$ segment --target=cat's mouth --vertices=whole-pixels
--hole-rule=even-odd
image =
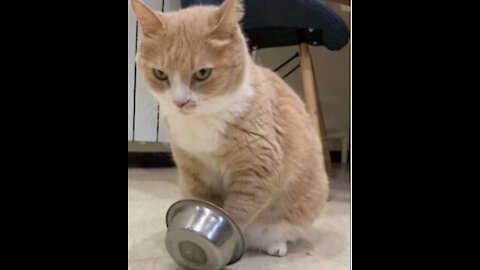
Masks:
[[[187,115],[192,114],[197,106],[195,102],[194,101],[190,101],[182,107],[178,109],[180,113]]]

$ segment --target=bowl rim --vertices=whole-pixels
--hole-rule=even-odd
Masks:
[[[241,247],[238,254],[233,254],[232,258],[227,265],[233,264],[239,261],[243,257],[246,252],[246,242],[245,237],[240,228],[234,221],[226,211],[214,204],[207,201],[200,200],[196,199],[184,199],[176,202],[170,206],[167,212],[166,217],[166,225],[168,230],[170,221],[173,219],[172,213],[178,208],[185,205],[190,206],[199,205],[204,206],[214,211],[218,214],[224,218],[228,220],[229,224],[232,224],[233,229],[237,232],[236,234],[239,238]]]

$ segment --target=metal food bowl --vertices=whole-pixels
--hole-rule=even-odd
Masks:
[[[166,247],[171,257],[181,266],[186,269],[197,270],[218,270],[227,265],[235,263],[241,259],[245,252],[245,239],[240,229],[228,215],[225,211],[215,205],[208,202],[196,200],[182,200],[175,203],[169,208],[166,218],[167,226],[168,230],[166,236]]]

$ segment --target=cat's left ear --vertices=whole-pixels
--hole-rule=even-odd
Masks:
[[[134,12],[145,36],[150,36],[156,33],[165,29],[165,23],[158,13],[153,10],[140,0],[131,0],[131,5]]]
[[[229,39],[233,37],[238,29],[238,25],[239,21],[243,18],[244,11],[243,10],[243,0],[225,0],[222,5],[218,7],[215,13],[216,24],[212,33],[216,39]]]

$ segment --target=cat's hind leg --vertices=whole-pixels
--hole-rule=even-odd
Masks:
[[[253,221],[245,230],[245,235],[248,248],[252,250],[260,250],[272,256],[282,257],[288,254],[287,241],[294,241],[302,234],[302,230],[285,222],[279,222],[270,224],[266,224],[259,221]]]

